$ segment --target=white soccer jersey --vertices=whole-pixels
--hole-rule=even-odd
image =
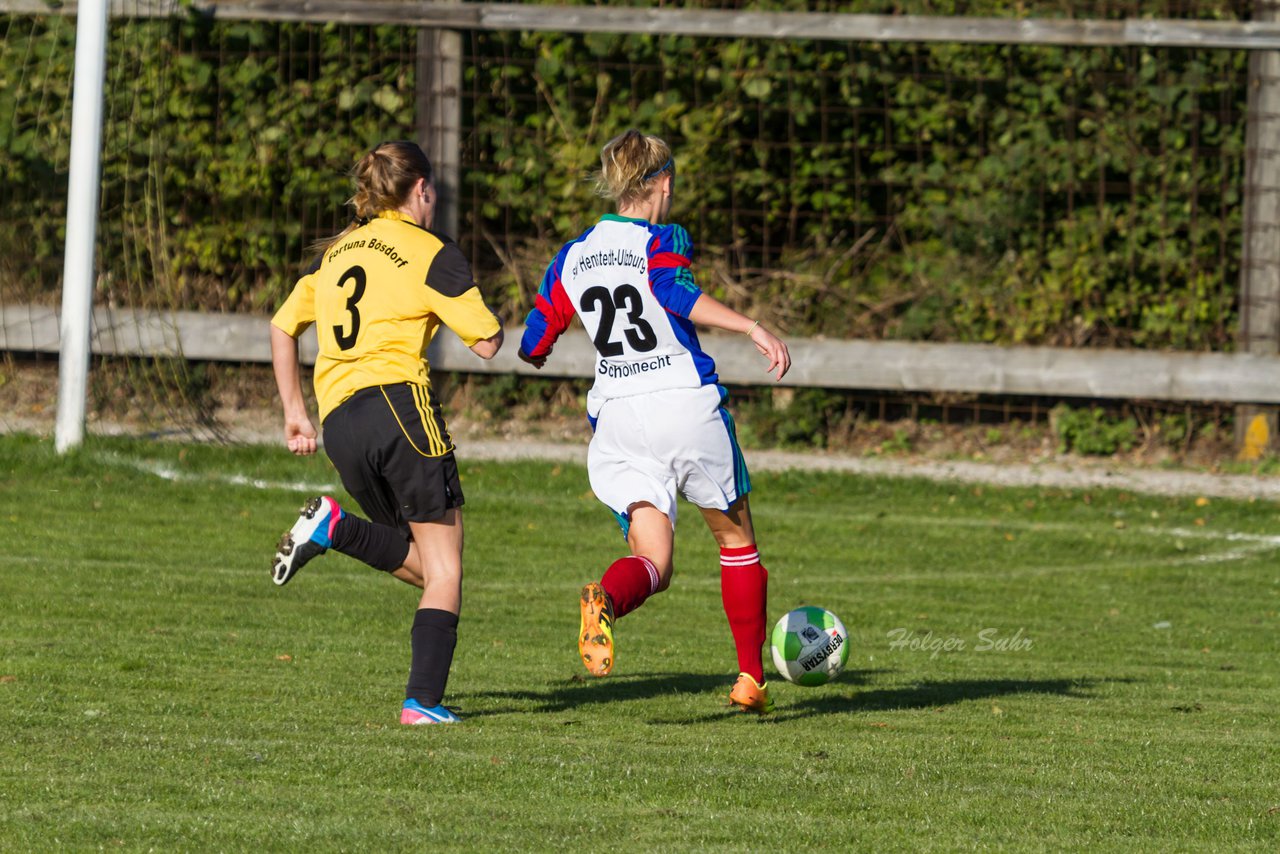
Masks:
[[[689,271],[692,244],[681,225],[660,225],[608,214],[584,234],[563,247],[549,267],[528,320],[520,349],[533,358],[547,353],[576,313],[581,319],[596,348],[595,382],[588,396],[588,416],[594,421],[605,401],[668,389],[693,388],[718,383],[714,363],[702,350],[688,314],[701,294]]]

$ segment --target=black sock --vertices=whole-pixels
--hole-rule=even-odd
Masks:
[[[457,638],[458,615],[440,609],[424,608],[416,612],[411,633],[412,656],[410,672],[406,690],[406,698],[414,699],[428,708],[438,705],[443,698]]]
[[[357,559],[376,569],[386,572],[391,572],[403,566],[408,555],[410,547],[402,532],[396,528],[372,522],[348,513],[338,521],[333,531],[331,548],[341,553]]]

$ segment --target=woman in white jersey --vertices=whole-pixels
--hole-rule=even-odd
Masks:
[[[720,547],[722,599],[737,649],[739,676],[729,695],[732,705],[761,714],[773,709],[763,674],[762,648],[765,640],[767,573],[759,558],[747,496],[751,484],[712,359],[701,349],[694,324],[748,335],[779,381],[791,366],[786,344],[760,324],[700,292],[690,272],[693,245],[682,226],[665,223],[676,187],[676,170],[670,147],[660,139],[631,129],[604,145],[596,188],[618,207],[560,250],[546,273],[522,337],[520,357],[540,368],[574,315],[578,314],[597,351],[595,381],[586,402],[594,433],[588,452],[591,489],[616,515],[632,554],[611,564],[598,582],[587,583],[581,592],[579,650],[587,670],[598,677],[609,674],[615,662],[613,623],[668,586],[672,576],[677,491],[698,508]]]

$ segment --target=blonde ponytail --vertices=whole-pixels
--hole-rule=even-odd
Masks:
[[[668,172],[674,175],[674,164],[670,147],[658,137],[644,134],[637,130],[631,129],[607,142],[601,152],[601,167],[595,178],[596,192],[622,206],[646,197],[655,181]]]

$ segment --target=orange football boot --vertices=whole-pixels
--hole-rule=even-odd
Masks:
[[[767,683],[763,684],[757,683],[753,677],[746,673],[740,673],[738,678],[729,695],[730,704],[744,711],[763,715],[772,712],[774,708],[773,703],[768,694]]]
[[[584,665],[593,676],[602,677],[610,674],[614,661],[613,638],[612,634],[613,612],[612,602],[599,583],[589,583],[581,589],[581,618],[579,638],[579,652]]]

